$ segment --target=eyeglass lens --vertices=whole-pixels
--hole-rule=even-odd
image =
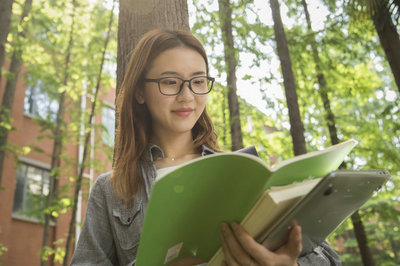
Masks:
[[[160,79],[160,83],[159,81],[161,93],[166,94],[178,94],[183,86],[185,81],[182,80],[178,78],[169,77],[167,78]],[[192,91],[197,94],[204,94],[208,93],[211,88],[211,86],[212,82],[206,77],[197,77],[190,80],[190,84],[189,85]]]

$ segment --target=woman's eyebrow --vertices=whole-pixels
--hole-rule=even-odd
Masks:
[[[163,72],[159,75],[179,75],[179,73],[178,72],[170,71],[166,71],[164,72]]]
[[[197,75],[202,75],[207,73],[204,71],[199,71],[194,73],[193,72],[192,76]]]
[[[180,76],[181,75],[177,72],[173,71],[167,71],[163,72],[159,75],[176,75]],[[191,76],[199,75],[203,75],[207,73],[204,71],[198,71],[193,73],[192,72]]]

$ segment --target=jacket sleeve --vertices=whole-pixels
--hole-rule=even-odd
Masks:
[[[114,242],[109,219],[106,204],[106,200],[104,192],[101,185],[102,181],[102,178],[98,178],[91,191],[89,198],[84,221],[77,245],[71,261],[71,265],[118,265]]]
[[[297,259],[298,264],[301,266],[314,266],[312,265],[319,266],[338,266],[342,265],[340,259],[338,255],[332,247],[325,241],[324,241],[309,253],[302,256]]]

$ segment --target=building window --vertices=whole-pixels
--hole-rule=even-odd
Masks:
[[[26,90],[26,95],[24,101],[24,113],[29,115],[48,120],[54,122],[56,121],[56,117],[59,105],[57,101],[51,98],[45,89],[43,84],[40,80],[36,82],[35,81],[34,85],[29,85]]]
[[[43,211],[45,204],[46,198],[49,192],[49,170],[38,167],[28,164],[20,162],[17,169],[17,182],[14,196],[13,215],[34,220],[43,221],[44,217]]]
[[[103,126],[102,139],[105,144],[112,147],[114,146],[115,128],[115,110],[112,108],[108,106],[104,106],[102,109],[102,124]]]

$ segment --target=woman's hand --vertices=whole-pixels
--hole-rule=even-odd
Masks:
[[[280,265],[291,266],[297,265],[296,261],[302,249],[301,228],[296,224],[292,229],[289,236],[288,242],[277,250],[273,252],[269,250],[254,240],[243,227],[233,221],[231,227],[225,223],[221,223],[222,234],[221,238],[222,244],[222,249],[224,254],[225,260],[222,265],[227,266],[276,266]]]

